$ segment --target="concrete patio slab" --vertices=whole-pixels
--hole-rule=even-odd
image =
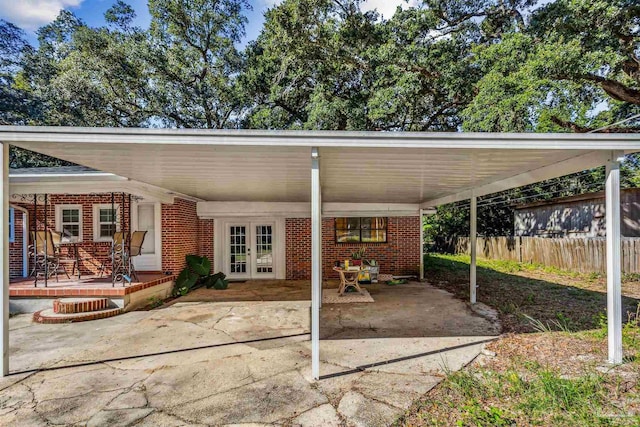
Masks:
[[[187,425],[224,425],[381,426],[391,424],[410,404],[438,383],[446,370],[456,370],[472,360],[500,326],[470,311],[466,304],[425,284],[412,284],[405,287],[369,287],[376,303],[324,305],[322,310],[321,381],[312,381],[310,371],[309,302],[295,299],[286,301],[200,302],[179,301],[171,306],[145,312],[130,312],[114,318],[82,323],[51,325],[32,324],[26,314],[11,318],[12,371],[25,371],[0,380],[0,425],[20,426],[54,424],[170,426]],[[287,286],[293,296],[302,294],[301,286]]]

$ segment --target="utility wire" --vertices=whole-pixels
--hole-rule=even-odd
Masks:
[[[554,186],[562,185],[566,182],[571,183],[570,181],[581,177],[590,174],[592,170],[588,170],[581,172],[565,177],[565,182],[561,181],[555,182],[549,182],[537,186],[534,184],[529,184],[522,187],[517,187],[523,189],[520,191],[527,191],[534,190],[534,186],[539,190],[547,188]],[[488,198],[481,199],[478,203],[502,198],[505,196],[499,194]]]
[[[484,201],[478,202],[477,206],[478,208],[488,206],[508,205],[521,202],[522,201],[537,197],[552,196],[560,194],[567,189],[561,189],[553,191],[526,196],[516,198],[507,200],[502,200],[494,202],[487,203],[483,203]],[[603,183],[592,183],[592,184],[582,187],[583,190],[591,190],[603,186]],[[461,209],[465,209],[469,207],[470,203],[466,202],[466,203],[456,206],[457,208]]]
[[[622,120],[602,127],[588,132],[586,133],[595,133],[609,128],[635,119],[640,118],[640,113]]]
[[[570,175],[560,178],[565,178],[565,181],[549,182],[540,185],[532,184],[528,184],[524,186],[520,187],[521,191],[532,191],[535,189],[540,190],[548,188],[554,186],[560,186],[573,183],[570,181],[580,178],[589,174],[593,171],[591,170],[584,170],[586,171],[579,172],[575,174]],[[491,197],[478,200],[478,203],[483,203],[489,201],[503,198],[502,191]],[[462,206],[469,205],[469,201],[465,201],[456,206]]]
[[[496,196],[486,199],[478,200],[478,206],[484,205],[488,205],[493,204],[489,202],[497,199],[501,199],[494,203],[509,202],[526,198],[540,197],[546,195],[557,193],[561,193],[568,190],[565,185],[564,188],[558,190],[554,190],[550,192],[546,192],[534,194],[524,195],[516,197],[507,201],[504,200],[504,195]],[[596,186],[604,185],[602,184],[604,183],[597,182],[586,184],[580,188],[582,189],[587,189]],[[548,188],[552,186],[563,186],[564,182],[553,183],[553,184],[544,186],[543,188]],[[470,201],[465,201],[456,206],[458,207],[466,207],[470,205]]]

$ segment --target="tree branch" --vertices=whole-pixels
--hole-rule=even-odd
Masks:
[[[592,74],[581,74],[574,76],[580,79],[591,81],[596,83],[610,96],[618,101],[627,102],[636,105],[640,105],[640,90],[629,87],[615,80],[610,79]],[[561,79],[571,79],[567,76],[560,76]]]
[[[596,129],[579,125],[573,122],[563,120],[555,116],[551,116],[550,120],[557,125],[563,128],[572,130],[573,132],[580,133],[587,133]],[[598,132],[600,133],[636,133],[640,131],[640,126],[632,126],[630,127],[609,127]]]

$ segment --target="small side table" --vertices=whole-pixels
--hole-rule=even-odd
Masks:
[[[58,244],[58,249],[66,248],[66,256],[60,258],[60,264],[72,264],[72,276],[74,276],[77,268],[77,274],[78,280],[81,280],[80,261],[80,254],[78,244],[75,242],[66,242]]]
[[[359,293],[363,294],[363,292],[359,285],[358,280],[360,269],[344,269],[336,267],[333,267],[333,270],[339,273],[341,282],[338,293],[341,297],[345,292],[348,287],[354,287]]]

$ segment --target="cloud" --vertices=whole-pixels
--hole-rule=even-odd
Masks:
[[[367,0],[362,4],[361,9],[365,11],[375,10],[386,19],[390,19],[396,12],[398,5],[403,9],[416,6],[419,4],[418,0]]]
[[[75,6],[79,6],[84,0],[0,0],[0,17],[26,30],[34,30],[54,20],[62,9]]]

